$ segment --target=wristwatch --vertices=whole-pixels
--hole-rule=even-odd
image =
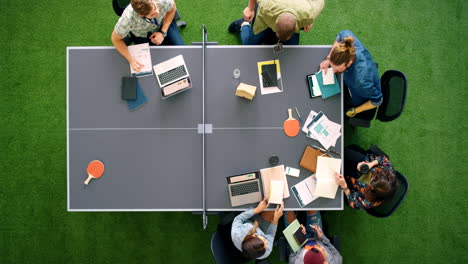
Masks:
[[[159,32],[163,35],[164,39],[167,35],[167,32],[165,32],[161,30]]]

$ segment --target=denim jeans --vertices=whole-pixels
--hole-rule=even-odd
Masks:
[[[306,213],[307,215],[305,229],[306,227],[306,237],[309,238],[313,238],[314,236],[314,232],[310,226],[311,225],[319,225],[323,232],[323,230],[322,221],[320,211],[316,211],[316,213],[310,215]],[[285,227],[288,227],[290,223],[288,221],[286,216],[283,217],[284,221]]]
[[[179,31],[175,20],[173,20],[167,31],[167,35],[164,39],[161,45],[185,45],[185,43],[181,36],[180,32]],[[153,46],[157,44],[152,43],[149,37],[152,33],[148,31],[148,35],[146,38],[133,36],[134,35],[130,32],[131,36],[129,38],[128,36],[124,38],[124,41],[128,47],[131,43],[137,44],[148,43]]]
[[[275,44],[279,41],[275,33],[270,27],[261,32],[255,35],[250,25],[244,25],[241,29],[241,41],[243,45],[250,45],[268,44],[270,45]],[[299,33],[294,33],[292,37],[286,41],[282,41],[283,45],[299,45]]]

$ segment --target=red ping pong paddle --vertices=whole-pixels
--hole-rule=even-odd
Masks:
[[[294,119],[292,116],[292,110],[290,109],[288,109],[289,118],[285,121],[284,122],[283,129],[286,135],[290,137],[294,137],[298,135],[300,129],[300,125],[298,120]]]
[[[98,178],[102,176],[104,171],[104,165],[101,161],[97,160],[92,160],[94,161],[90,162],[87,168],[88,177],[84,183],[84,184],[88,185],[91,179],[96,178]]]

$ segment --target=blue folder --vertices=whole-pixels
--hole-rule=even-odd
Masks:
[[[315,73],[316,78],[321,90],[322,98],[326,99],[327,98],[335,95],[340,93],[340,86],[337,78],[335,73],[334,75],[335,83],[330,85],[323,85],[322,71]]]
[[[140,107],[147,102],[147,99],[142,88],[141,87],[137,79],[136,84],[136,99],[134,100],[127,100],[127,103],[130,111],[134,111]]]

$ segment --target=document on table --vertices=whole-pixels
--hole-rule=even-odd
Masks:
[[[312,110],[304,123],[302,130],[306,135],[308,137],[314,139],[318,141],[327,149],[331,146],[335,146],[338,139],[341,135],[341,125],[337,123],[331,121],[321,112],[318,113]],[[314,129],[316,131],[313,133]]]
[[[316,176],[317,182],[315,190],[314,195],[327,198],[334,199],[336,195],[336,193],[338,186],[335,181],[335,172],[340,172],[341,168],[341,159],[331,158],[327,157],[319,156],[317,161],[317,165]]]
[[[131,56],[140,63],[144,65],[144,67],[138,72],[134,70],[133,69],[130,64],[131,75],[137,77],[148,76],[153,74],[152,69],[152,64],[150,51],[148,43],[142,43],[144,44],[140,44],[128,46],[128,50]]]
[[[278,165],[278,166],[267,168],[261,169],[260,171],[262,182],[263,188],[263,192],[265,197],[269,197],[271,186],[270,187],[272,179],[273,180],[277,180],[285,182],[284,183],[283,194],[283,198],[287,198],[290,196],[286,177],[284,165]]]
[[[308,126],[308,136],[319,141],[324,148],[328,150],[331,146],[335,146],[337,140],[341,135],[341,125],[330,121],[323,113],[324,112],[319,112],[312,120]]]
[[[291,189],[297,200],[301,208],[302,208],[318,198],[318,196],[314,195],[315,190],[316,186],[316,179],[311,175],[304,180],[295,185],[291,187]]]

